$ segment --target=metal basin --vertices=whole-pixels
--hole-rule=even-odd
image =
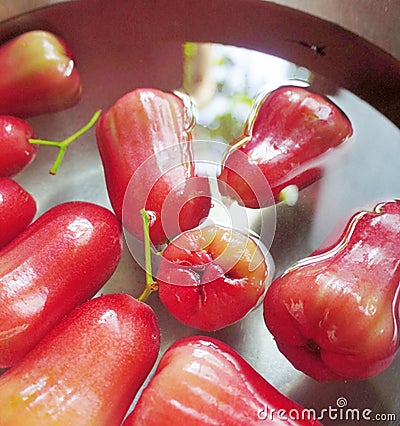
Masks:
[[[233,102],[233,93],[244,92],[251,99],[262,85],[278,85],[290,78],[311,79],[312,88],[330,96],[348,114],[355,128],[355,139],[351,147],[329,163],[323,179],[302,191],[295,207],[277,205],[274,237],[270,245],[277,275],[294,262],[312,252],[335,226],[357,209],[373,207],[374,203],[400,197],[399,165],[400,161],[400,63],[395,58],[364,39],[328,21],[271,2],[239,0],[233,1],[130,1],[83,0],[72,2],[63,2],[40,8],[49,2],[26,3],[19,9],[5,1],[2,11],[4,20],[0,25],[0,43],[29,29],[46,29],[61,35],[73,50],[82,79],[84,97],[76,106],[66,111],[30,119],[37,137],[62,139],[79,127],[99,108],[106,109],[125,93],[136,87],[155,87],[167,90],[181,89],[185,79],[183,45],[189,41],[199,46],[197,70],[201,82],[190,89],[202,100],[198,118],[201,138],[227,137],[223,132],[224,123],[212,134],[206,130],[219,114],[231,115],[230,127],[239,132],[247,111]],[[371,416],[397,414],[397,421],[375,421],[374,424],[399,424],[400,414],[399,355],[385,372],[370,380],[320,384],[295,370],[278,351],[262,320],[262,309],[256,309],[240,322],[212,335],[228,343],[246,358],[263,376],[284,393],[304,406],[320,412],[331,407],[338,414],[324,417],[323,424],[361,424],[341,417],[339,408],[370,409]],[[16,179],[35,196],[39,204],[39,214],[62,201],[87,200],[110,207],[93,129],[70,147],[58,175],[49,177],[48,170],[54,156],[52,149],[40,149],[35,162]],[[126,246],[124,256],[118,269],[103,292],[125,291],[137,297],[144,284],[144,274]],[[165,309],[155,295],[148,301],[159,317],[162,334],[162,353],[175,339],[200,332],[179,324]],[[231,59],[231,68],[222,68],[216,64],[222,54]],[[267,222],[271,216],[271,211],[263,211],[261,216]],[[258,215],[250,224],[256,231]]]

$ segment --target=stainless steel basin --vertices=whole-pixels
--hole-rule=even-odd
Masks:
[[[203,76],[204,90],[217,79],[222,83],[231,81],[233,75],[252,76],[253,72],[240,61],[240,56],[248,55],[255,67],[261,54],[272,55],[270,67],[279,73],[283,62],[288,65],[282,75],[274,78],[265,70],[265,80],[247,80],[246,89],[250,97],[256,92],[261,81],[266,84],[276,84],[296,75],[313,75],[312,88],[332,97],[351,119],[356,130],[353,146],[329,164],[324,178],[300,193],[298,203],[292,207],[280,205],[276,209],[276,229],[271,247],[277,274],[293,262],[310,253],[337,224],[358,208],[371,207],[377,202],[400,197],[399,167],[400,163],[400,61],[394,56],[398,50],[393,34],[387,51],[338,25],[295,9],[267,1],[236,0],[168,1],[81,0],[68,2],[5,2],[0,7],[0,43],[29,29],[46,29],[61,35],[68,43],[75,55],[83,86],[83,99],[74,107],[65,111],[29,119],[38,137],[62,139],[79,127],[99,108],[106,109],[119,97],[135,87],[155,87],[167,90],[180,89],[183,83],[183,43],[192,42],[208,48],[199,71]],[[375,421],[374,424],[400,424],[400,355],[389,369],[373,379],[358,382],[318,383],[295,370],[278,351],[262,320],[262,309],[257,309],[240,322],[212,335],[227,342],[237,350],[267,379],[284,393],[301,404],[317,411],[339,407],[339,398],[346,398],[348,408],[369,409],[375,414],[397,414],[397,421]],[[110,207],[94,134],[92,130],[70,147],[58,175],[49,177],[48,170],[55,153],[50,149],[40,149],[36,161],[16,179],[38,199],[40,213],[61,201],[83,199]],[[144,284],[144,274],[126,247],[123,261],[103,292],[123,291],[138,296]],[[159,301],[156,294],[149,301],[159,317],[162,331],[162,352],[177,338],[193,334],[204,334],[182,325],[172,318]],[[211,114],[219,115],[218,104],[214,103],[216,92],[211,90],[199,112],[199,120],[205,130]],[[215,70],[215,61],[203,62],[218,54],[233,54],[238,60],[230,70]],[[324,417],[323,424],[365,424],[355,421]],[[383,25],[382,31],[398,32],[398,28],[388,28]],[[242,117],[236,116],[236,125],[240,129]],[[218,95],[228,97],[228,91]],[[257,226],[256,217],[251,226]],[[262,217],[269,218],[266,210]]]

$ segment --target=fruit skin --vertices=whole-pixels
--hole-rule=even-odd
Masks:
[[[69,312],[81,303],[95,295],[111,276],[120,260],[122,249],[120,224],[113,213],[103,207],[91,203],[75,201],[64,203],[52,208],[40,217],[10,243],[0,251],[0,336],[0,368],[6,368],[16,364],[52,328]]]
[[[352,379],[363,379],[374,376],[388,367],[394,358],[399,345],[399,337],[397,329],[399,325],[400,239],[400,201],[396,200],[379,204],[371,211],[360,212],[352,217],[339,241],[330,250],[322,251],[299,262],[274,281],[268,289],[264,302],[264,317],[266,325],[275,338],[278,348],[297,369],[320,381]]]
[[[228,150],[225,156],[221,173],[219,177],[219,187],[222,194],[235,199],[240,204],[250,208],[266,207],[280,200],[280,192],[289,185],[296,185],[300,190],[321,178],[327,154],[335,148],[344,143],[353,133],[352,125],[344,113],[329,99],[301,87],[291,86],[283,86],[259,98],[245,128],[244,134],[235,145]],[[270,186],[273,197],[265,189],[266,185]],[[266,180],[260,178],[260,171]]]
[[[78,72],[76,68],[69,48],[61,38],[47,31],[33,30],[22,34],[0,46],[0,67],[1,71],[0,90],[0,114],[15,115],[21,117],[28,117],[57,111],[69,108],[79,101],[82,89]]]
[[[208,179],[197,177],[192,157],[191,138],[190,132],[191,126],[188,107],[181,98],[174,94],[154,89],[139,88],[124,95],[107,111],[102,115],[97,125],[96,133],[98,146],[103,164],[109,197],[115,213],[133,235],[138,239],[143,240],[143,227],[140,210],[144,208],[149,212],[152,218],[150,225],[150,237],[153,245],[161,245],[182,231],[198,226],[201,220],[206,217],[211,206],[210,189]],[[129,194],[125,197],[129,185]]]
[[[37,206],[34,197],[11,178],[0,178],[0,249],[10,242],[31,223],[37,211]]]
[[[135,395],[152,368],[158,355],[160,335],[156,316],[150,307],[125,294],[115,294],[97,297],[79,306],[66,317],[61,323],[42,339],[36,347],[16,366],[0,377],[0,426],[119,426]]]
[[[243,426],[273,424],[278,425],[321,425],[317,420],[309,420],[305,413],[305,420],[289,420],[291,409],[292,417],[297,414],[302,415],[304,409],[274,388],[236,352],[226,344],[214,338],[201,336],[191,336],[175,342],[162,357],[153,376],[139,398],[136,405],[123,424],[123,426],[166,426],[180,424],[187,426],[219,425],[224,426]],[[268,417],[275,408],[273,421]],[[278,410],[282,410],[279,419]],[[287,421],[283,420],[285,416],[289,417]]]
[[[270,271],[263,253],[258,244],[246,234],[235,230],[230,230],[217,225],[211,225],[187,231],[176,238],[163,251],[156,277],[159,287],[159,298],[173,316],[186,325],[199,329],[210,331],[217,330],[232,324],[240,320],[259,304],[264,296]]]
[[[17,117],[2,115],[4,116],[0,116],[0,177],[11,177],[22,171],[24,169],[34,160],[37,150],[37,146],[33,144],[29,143],[29,139],[34,137],[34,132],[32,127],[23,119]]]

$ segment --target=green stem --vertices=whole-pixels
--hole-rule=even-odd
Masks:
[[[138,298],[138,301],[145,302],[151,293],[158,290],[158,283],[154,279],[152,274],[151,255],[151,244],[149,232],[149,216],[145,209],[141,209],[140,213],[143,221],[144,235],[145,264],[146,280],[146,284],[145,288],[142,293]]]
[[[56,174],[65,154],[67,148],[69,144],[88,131],[96,122],[100,116],[102,111],[101,110],[97,110],[86,125],[81,128],[73,134],[64,140],[59,142],[32,138],[27,141],[32,144],[58,147],[59,151],[55,161],[52,166],[50,170],[50,174],[54,175]]]

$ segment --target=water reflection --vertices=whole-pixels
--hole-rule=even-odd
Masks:
[[[204,43],[185,43],[184,48],[184,67],[183,90],[193,97],[198,107],[198,124],[196,130],[198,138],[216,140],[232,143],[243,131],[243,127],[258,94],[262,90],[271,90],[292,80],[302,81],[308,83],[312,80],[312,73],[304,68],[297,67],[296,65],[274,56],[239,47]]]

